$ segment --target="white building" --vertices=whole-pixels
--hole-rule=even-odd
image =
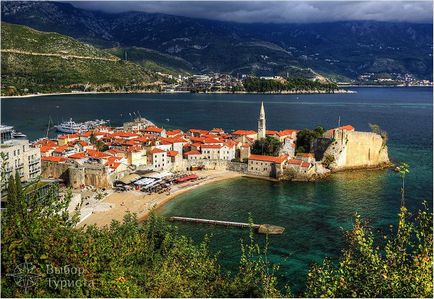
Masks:
[[[37,179],[41,173],[41,158],[40,149],[31,147],[28,140],[11,139],[6,141],[0,145],[2,154],[0,158],[0,162],[4,167],[4,173],[0,174],[4,180],[5,184],[2,184],[2,190],[8,187],[6,185],[10,175],[14,175],[18,172],[22,182],[28,182]]]
[[[158,148],[154,148],[149,152],[148,156],[148,160],[152,166],[153,171],[160,171],[168,168],[167,160],[167,152]]]

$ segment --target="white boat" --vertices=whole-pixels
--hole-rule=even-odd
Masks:
[[[26,135],[20,132],[17,132],[13,130],[12,133],[12,138],[17,139],[23,139],[27,137]]]
[[[76,133],[87,130],[87,127],[81,123],[77,123],[70,119],[69,121],[65,122],[62,123],[56,126],[55,127],[56,130],[60,132],[67,133],[71,134]]]
[[[104,120],[96,120],[88,121],[81,123],[77,123],[70,119],[69,121],[65,122],[62,123],[56,126],[55,125],[56,130],[60,132],[72,134],[75,133],[84,132],[102,125],[106,124],[108,121]]]

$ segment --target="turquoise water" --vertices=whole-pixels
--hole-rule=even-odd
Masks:
[[[264,99],[268,128],[275,129],[313,127],[320,125],[327,127],[335,126],[340,115],[343,124],[352,124],[359,130],[369,130],[368,123],[377,123],[389,133],[389,155],[394,162],[404,161],[410,164],[411,170],[406,182],[406,204],[412,210],[416,210],[425,199],[432,205],[433,188],[432,125],[432,90],[428,88],[356,88],[357,94],[315,95],[210,95],[198,94],[160,95],[124,95],[60,96],[7,100],[2,101],[2,122],[14,126],[32,139],[44,136],[49,116],[55,121],[71,117],[78,121],[96,118],[110,119],[115,126],[129,119],[129,112],[137,111],[165,128],[178,127],[184,129],[221,127],[228,131],[236,129],[255,129],[260,102]],[[400,179],[392,170],[338,173],[324,181],[312,183],[279,183],[243,178],[207,185],[180,196],[165,206],[160,212],[165,215],[177,215],[246,222],[249,212],[256,223],[268,223],[286,227],[283,235],[270,237],[269,260],[282,265],[278,274],[282,282],[289,282],[289,286],[296,292],[302,291],[309,265],[326,257],[336,257],[344,245],[343,231],[351,227],[353,216],[357,212],[367,219],[373,228],[382,231],[395,222],[400,200]],[[212,234],[211,248],[215,252],[220,252],[220,258],[226,269],[236,269],[240,251],[240,239],[247,237],[247,231],[207,226],[179,224],[180,231],[200,241],[207,234]],[[262,236],[257,236],[259,243],[264,241]]]

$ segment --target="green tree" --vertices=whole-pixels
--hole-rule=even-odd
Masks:
[[[96,136],[92,133],[89,138],[89,142],[94,145],[96,145],[98,140],[97,140]]]
[[[310,153],[313,149],[313,143],[316,139],[321,137],[324,133],[325,131],[323,127],[319,126],[314,129],[315,130],[308,129],[304,129],[298,132],[297,135],[297,142],[296,140],[297,148],[297,152],[303,152]]]
[[[380,240],[375,238],[371,228],[361,220],[360,216],[356,215],[353,229],[347,233],[347,246],[343,251],[336,266],[331,260],[327,259],[320,265],[314,265],[308,274],[306,296],[311,297],[433,297],[433,217],[425,202],[423,209],[418,212],[413,223],[411,220],[412,216],[404,205],[404,184],[405,176],[408,172],[408,164],[402,162],[399,172],[402,179],[401,196],[401,205],[398,217],[398,224],[395,231],[391,225],[391,236],[383,235]]]
[[[372,231],[367,224],[362,222],[360,216],[356,215],[354,227],[347,235],[348,245],[343,251],[336,266],[331,260],[327,259],[320,265],[314,265],[308,274],[306,296],[313,297],[432,297],[433,293],[433,258],[432,249],[433,245],[432,214],[428,212],[428,207],[426,207],[417,214],[415,224],[410,221],[411,215],[404,206],[400,208],[398,229],[391,232],[391,236],[382,235],[384,242],[376,240]]]
[[[264,155],[277,156],[282,146],[282,143],[277,139],[270,136],[266,136],[266,138],[262,138],[255,141],[252,146],[251,151],[251,153],[260,155]]]
[[[402,182],[401,189],[401,205],[404,205],[405,197],[405,178],[407,173],[409,173],[409,164],[406,163],[401,161],[400,166],[397,167],[398,173],[400,174]]]
[[[1,296],[6,297],[231,297],[241,294],[263,297],[268,296],[281,296],[275,285],[276,278],[269,270],[269,266],[260,255],[244,257],[240,262],[240,273],[230,274],[222,271],[216,255],[210,253],[208,245],[210,241],[206,238],[198,243],[187,237],[178,234],[176,227],[169,224],[162,218],[152,214],[146,223],[139,224],[135,215],[127,214],[122,223],[113,221],[109,227],[99,228],[92,226],[81,228],[76,227],[77,217],[69,217],[67,209],[72,194],[68,191],[64,198],[59,198],[55,193],[49,194],[50,201],[42,203],[38,198],[34,197],[19,185],[21,189],[8,195],[8,202],[16,203],[14,213],[8,213],[9,205],[2,217],[1,243],[2,253],[2,273],[14,273],[17,266],[25,262],[33,266],[33,273],[37,279],[36,284],[27,290],[17,285],[11,276],[1,275]],[[80,269],[80,273],[56,273],[48,270],[65,266],[74,269]],[[66,281],[73,282],[62,288],[56,287],[53,281]],[[11,180],[11,189],[15,184],[15,180]]]
[[[381,136],[383,141],[382,143],[382,147],[383,149],[386,145],[387,147],[388,139],[389,139],[388,134],[385,130],[381,129],[379,125],[377,124],[373,124],[369,123],[369,127],[370,127],[372,132],[377,134]]]

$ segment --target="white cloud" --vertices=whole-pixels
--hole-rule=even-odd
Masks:
[[[278,1],[188,1],[162,1],[158,2],[150,1],[115,1],[111,2],[103,1],[79,2],[71,2],[74,6],[89,9],[100,10],[108,12],[142,11],[153,13],[162,13],[183,16],[225,21],[231,21],[245,23],[255,23],[259,22],[272,23],[297,23],[326,22],[356,20],[365,20],[432,23],[433,14],[432,1]]]

